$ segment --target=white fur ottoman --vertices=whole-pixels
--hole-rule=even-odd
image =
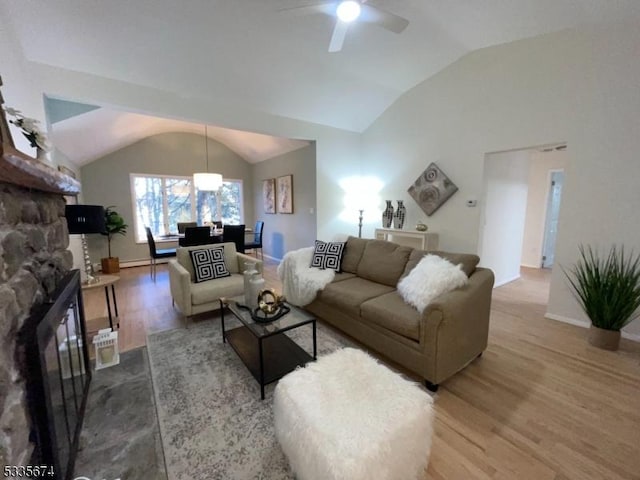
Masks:
[[[289,374],[279,381],[274,393],[274,416],[276,436],[290,463],[292,469],[299,480],[408,480],[423,478],[430,451],[433,416],[432,398],[416,385],[404,379],[360,350],[347,348],[333,353]]]

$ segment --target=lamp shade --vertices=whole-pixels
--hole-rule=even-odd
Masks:
[[[204,191],[215,191],[219,190],[223,183],[223,178],[221,174],[211,173],[196,173],[193,175],[194,183],[195,187],[199,190]]]
[[[65,216],[67,220],[69,234],[81,234],[106,233],[105,216],[105,210],[103,206],[95,205],[67,205],[65,209]]]

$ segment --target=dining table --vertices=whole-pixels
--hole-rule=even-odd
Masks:
[[[167,234],[159,235],[156,238],[157,241],[166,242],[173,241],[178,242],[179,246],[183,246],[183,242],[185,237],[185,233],[171,233]],[[222,243],[223,235],[222,230],[216,230],[211,231],[210,237],[210,241],[207,242],[207,244],[216,243]]]
[[[182,246],[185,237],[185,233],[171,232],[170,233],[158,235],[154,237],[156,242],[178,242],[178,246]],[[211,230],[210,239],[206,244],[218,243],[222,243],[223,239],[223,229],[215,228]],[[245,229],[245,233],[249,234],[253,232],[253,229],[249,227]]]

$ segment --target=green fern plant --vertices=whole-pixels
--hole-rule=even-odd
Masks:
[[[614,245],[605,259],[590,247],[586,247],[579,246],[580,257],[577,263],[567,271],[563,267],[563,271],[569,282],[575,297],[595,327],[607,330],[618,331],[639,316],[640,298],[640,255],[625,254],[624,247],[618,248]]]

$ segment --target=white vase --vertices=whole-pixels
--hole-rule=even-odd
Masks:
[[[250,280],[249,294],[248,297],[250,298],[245,298],[245,301],[247,301],[247,306],[255,310],[258,306],[258,296],[261,290],[265,289],[265,281],[259,273],[255,273]]]
[[[256,267],[256,262],[244,262],[244,270],[243,274],[244,278],[244,287],[245,303],[248,307],[248,299],[250,296],[250,281],[253,276],[258,274],[258,272],[255,267]]]

